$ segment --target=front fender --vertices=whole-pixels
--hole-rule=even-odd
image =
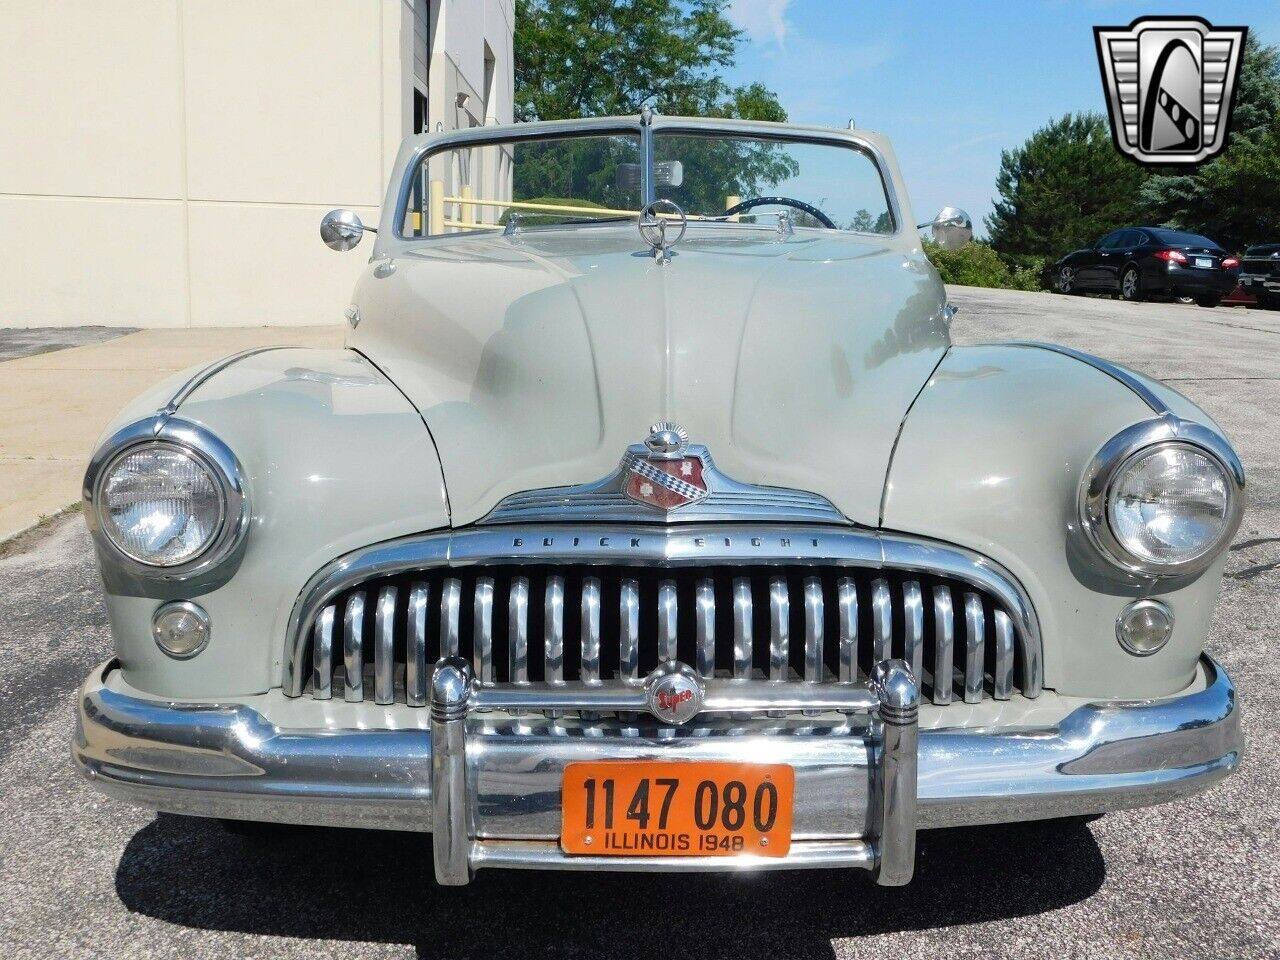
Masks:
[[[1022,581],[1038,613],[1043,637],[1046,686],[1076,697],[1169,696],[1191,683],[1221,581],[1223,558],[1194,578],[1156,579],[1126,574],[1102,561],[1087,541],[1078,522],[1078,490],[1085,471],[1100,447],[1121,429],[1156,416],[1129,388],[1081,360],[1032,346],[990,345],[953,348],[936,370],[907,417],[886,482],[882,524],[884,528],[933,537],[972,548],[1000,562]],[[1143,659],[1127,654],[1116,641],[1115,620],[1125,605],[1136,598],[1160,598],[1171,606],[1175,615],[1174,635],[1163,650]],[[1184,398],[1165,387],[1158,388],[1177,414],[1215,428],[1211,420]]]
[[[204,425],[230,446],[243,467],[253,517],[242,549],[211,574],[194,581],[166,582],[128,575],[100,553],[109,615],[126,681],[154,695],[197,698],[260,693],[280,683],[282,640],[291,608],[306,580],[324,564],[358,546],[448,526],[449,514],[440,465],[430,435],[417,411],[374,366],[353,350],[278,349],[245,357],[204,382],[180,407],[176,416]],[[175,661],[162,654],[150,637],[150,619],[158,604],[168,599],[188,599],[201,604],[211,616],[211,638],[207,648],[191,661]]]

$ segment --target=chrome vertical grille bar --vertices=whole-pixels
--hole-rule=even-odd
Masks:
[[[935,649],[935,657],[933,669],[933,703],[941,705],[951,704],[952,699],[952,691],[954,680],[954,612],[951,592],[948,587],[939,585],[934,587]]]
[[[676,585],[674,580],[664,580],[659,584],[658,603],[658,658],[660,662],[677,659],[677,631],[678,603]]]
[[[344,699],[348,702],[361,702],[363,698],[363,649],[364,593],[358,592],[351,595],[347,602],[344,618]]]
[[[983,657],[983,646],[985,627],[985,618],[981,598],[976,594],[968,592],[965,596],[966,648],[964,689],[964,702],[969,703],[981,702],[982,696],[984,670]]]
[[[508,599],[508,627],[509,669],[511,682],[517,684],[529,684],[528,661],[528,614],[529,582],[527,577],[513,577],[510,584]]]
[[[374,699],[377,704],[386,705],[395,703],[395,664],[394,659],[395,643],[394,624],[397,590],[395,586],[387,585],[380,589],[375,616],[374,657]]]
[[[849,577],[841,577],[837,583],[837,594],[839,625],[839,681],[844,682],[852,682],[857,679],[858,611],[858,601],[856,581]]]
[[[993,697],[1002,701],[1011,698],[1014,684],[1014,649],[1015,639],[1011,620],[1005,611],[996,609],[994,613],[995,649],[993,683]]]
[[[619,645],[620,674],[623,679],[639,679],[639,583],[633,579],[622,579],[620,586],[619,614],[620,618]]]
[[[598,683],[601,679],[601,636],[600,632],[601,600],[601,587],[599,577],[585,577],[582,584],[581,601],[581,679],[588,683]]]
[[[405,673],[406,703],[410,706],[426,706],[429,675],[427,656],[427,615],[429,600],[429,586],[425,583],[416,583],[411,589],[408,602],[408,634],[406,646],[406,664]]]
[[[476,579],[473,600],[473,667],[475,682],[484,685],[492,685],[495,681],[493,658],[493,625],[494,581],[492,577],[483,576]]]
[[[715,670],[715,601],[714,584],[711,579],[702,579],[697,582],[695,590],[696,671],[702,676],[713,677]]]
[[[455,657],[459,655],[461,586],[460,579],[448,578],[443,582],[441,600],[441,658]]]
[[[740,577],[733,580],[734,625],[733,640],[733,677],[738,678],[749,678],[751,674],[753,643],[752,616],[752,594],[750,580],[744,577]]]
[[[544,598],[544,672],[546,681],[552,683],[564,682],[564,578],[559,575],[547,576]]]
[[[905,620],[904,629],[905,640],[904,656],[918,685],[922,684],[923,672],[924,638],[924,608],[920,584],[915,581],[906,581],[903,586],[903,599]]]
[[[335,612],[335,607],[331,605],[324,608],[317,618],[313,635],[313,698],[325,700],[331,699],[332,685],[332,649]]]
[[[769,680],[776,682],[788,680],[789,664],[790,620],[790,609],[788,585],[785,577],[772,577],[769,584],[770,631],[770,655]]]
[[[804,582],[805,637],[805,681],[816,682],[823,680],[824,612],[824,596],[821,580],[816,577],[808,577]]]
[[[872,660],[878,662],[892,657],[892,601],[888,582],[883,579],[875,579],[872,584],[872,613],[873,635],[872,639],[873,653]]]

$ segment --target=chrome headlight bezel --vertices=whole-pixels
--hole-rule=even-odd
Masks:
[[[1094,548],[1111,564],[1131,574],[1164,578],[1194,575],[1209,567],[1229,544],[1240,524],[1246,500],[1245,478],[1242,464],[1235,452],[1219,433],[1201,424],[1167,415],[1158,420],[1141,422],[1123,430],[1102,447],[1087,469],[1080,488],[1079,514],[1082,528]],[[1161,448],[1188,447],[1216,464],[1224,475],[1228,497],[1225,522],[1218,540],[1195,556],[1183,561],[1162,563],[1136,555],[1127,549],[1112,529],[1109,509],[1115,481],[1132,462]]]
[[[116,432],[95,453],[86,472],[83,490],[86,520],[96,544],[117,567],[140,576],[169,580],[186,580],[205,574],[223,561],[239,547],[249,528],[250,507],[243,469],[232,451],[221,439],[201,425],[174,417],[161,417],[136,421]],[[221,517],[218,528],[196,554],[178,563],[166,565],[149,563],[124,551],[105,530],[102,515],[102,488],[113,468],[121,459],[148,447],[161,447],[175,449],[197,461],[213,479],[221,503]]]

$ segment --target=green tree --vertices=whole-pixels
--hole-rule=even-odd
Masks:
[[[1263,45],[1251,35],[1246,42],[1227,149],[1216,159],[1194,171],[1166,170],[1149,178],[1142,191],[1141,202],[1146,220],[1208,235],[1228,249],[1239,251],[1250,243],[1276,239],[1280,232],[1280,204],[1276,198],[1275,173],[1280,161],[1280,48]]]
[[[994,203],[994,213],[985,219],[992,249],[1007,257],[1035,257],[1056,258],[1073,249],[1088,245],[1113,228],[1139,220],[1139,192],[1149,174],[1114,148],[1107,119],[1098,113],[1068,114],[1035,131],[1022,147],[1003,151],[996,186],[999,197]]]
[[[635,113],[646,100],[663,113],[784,121],[787,116],[774,94],[759,83],[733,87],[718,72],[733,65],[737,48],[746,38],[725,16],[726,0],[517,0],[515,39],[515,110],[517,120],[545,120]]]

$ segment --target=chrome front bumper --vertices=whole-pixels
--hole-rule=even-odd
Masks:
[[[919,729],[914,705],[901,690],[845,688],[839,714],[801,715],[814,701],[769,704],[782,718],[751,711],[751,687],[719,692],[719,707],[753,719],[715,721],[672,730],[639,720],[627,726],[533,716],[488,689],[472,690],[465,675],[433,685],[433,704],[413,724],[392,729],[329,726],[308,728],[272,723],[256,708],[234,703],[183,704],[148,697],[125,686],[112,662],[95,670],[80,691],[73,757],[79,768],[108,795],[149,808],[181,814],[322,825],[433,831],[436,874],[441,883],[464,884],[478,867],[676,871],[751,868],[860,867],[890,885],[909,882],[914,866],[915,830],[929,828],[1069,816],[1153,804],[1200,792],[1238,765],[1241,741],[1235,691],[1224,670],[1206,655],[1193,691],[1161,700],[1092,702],[1072,709],[1054,726]],[[668,858],[568,856],[559,847],[561,775],[570,762],[603,759],[748,760],[791,763],[796,773],[792,851],[784,858]]]

